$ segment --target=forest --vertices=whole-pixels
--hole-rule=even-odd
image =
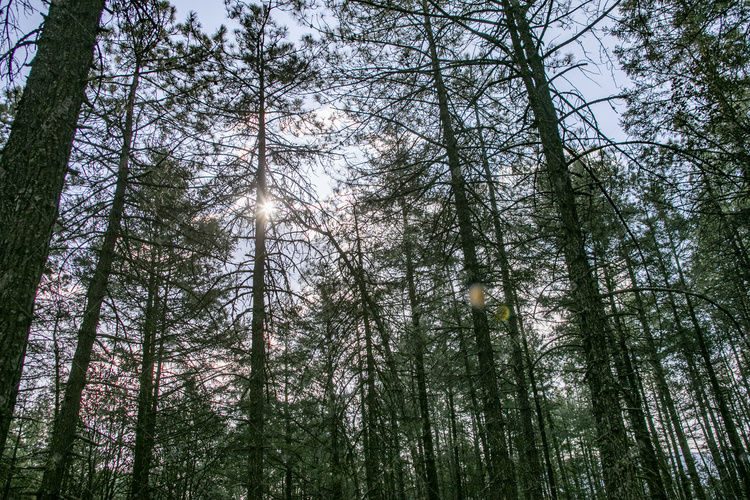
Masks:
[[[750,491],[750,0],[258,0],[214,2],[224,25],[205,30],[198,15],[163,0],[0,0],[0,494],[2,499],[532,500],[749,499]]]

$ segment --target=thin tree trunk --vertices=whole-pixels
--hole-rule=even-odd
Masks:
[[[84,316],[78,335],[78,341],[65,388],[63,402],[54,424],[52,438],[47,451],[48,456],[40,488],[37,494],[38,499],[55,499],[59,497],[64,474],[69,462],[69,457],[75,438],[75,434],[78,423],[82,396],[99,324],[102,304],[106,294],[115,256],[115,245],[120,232],[120,225],[124,210],[129,173],[129,163],[132,143],[135,99],[138,86],[140,69],[137,64],[130,86],[126,103],[126,112],[123,133],[123,144],[120,153],[115,191],[101,248],[99,252],[96,269],[87,290]]]
[[[370,500],[380,500],[383,496],[382,474],[383,452],[383,438],[378,431],[378,419],[377,406],[378,394],[376,388],[376,367],[375,363],[373,334],[370,319],[370,312],[376,315],[374,304],[372,304],[364,282],[364,266],[356,205],[353,210],[356,245],[356,269],[353,269],[360,294],[365,340],[366,368],[366,390],[364,400],[364,416],[363,414],[364,436],[365,472],[367,490],[364,497]]]
[[[712,362],[709,348],[702,328],[696,314],[690,295],[685,295],[689,316],[693,325],[699,353],[705,365],[712,391],[718,407],[731,448],[733,458],[732,462],[742,483],[745,496],[750,497],[750,473],[746,465],[747,455],[739,435],[734,419],[729,409],[724,390],[720,383]],[[680,284],[685,289],[686,282],[673,240],[669,234],[670,247],[676,263]]]
[[[699,413],[702,418],[702,422],[705,427],[703,431],[717,469],[719,471],[722,483],[727,484],[730,489],[736,488],[736,481],[730,478],[724,463],[724,460],[713,437],[712,427],[705,410],[702,383],[702,378],[695,367],[693,337],[689,335],[684,326],[672,294],[668,294],[668,302],[680,339],[684,340],[679,344],[688,368],[688,378],[695,394]],[[655,248],[658,264],[667,288],[671,287],[668,271],[658,245],[654,229],[649,220],[646,221],[654,235]]]
[[[660,397],[664,402],[666,406],[667,417],[672,423],[680,446],[681,454],[687,468],[693,491],[688,493],[694,493],[698,500],[706,500],[706,495],[700,480],[692,453],[682,426],[667,383],[666,374],[661,362],[651,328],[645,313],[645,308],[638,285],[631,259],[627,251],[622,251],[626,264],[630,280],[635,289],[634,297],[644,338],[646,342],[647,357],[653,372],[657,389]]]
[[[474,378],[474,373],[468,353],[464,334],[462,318],[458,309],[458,300],[452,286],[449,282],[449,293],[451,297],[452,307],[452,313],[457,326],[457,333],[459,353],[463,363],[464,370],[469,388],[469,393],[471,405],[471,411],[472,423],[475,430],[473,442],[477,461],[477,479],[482,491],[486,489],[485,471],[484,462],[479,447],[480,442],[487,458],[486,461],[489,462],[489,448],[485,431],[479,408]],[[452,276],[446,267],[445,272],[446,276]]]
[[[4,449],[16,401],[33,313],[36,292],[46,263],[54,224],[58,216],[59,204],[78,117],[84,96],[104,0],[56,0],[51,2],[42,32],[36,45],[36,52],[7,142],[0,156],[0,354],[0,450]]]
[[[266,130],[264,64],[262,47],[258,47],[259,71],[258,124],[258,166],[256,174],[255,243],[255,252],[253,266],[252,314],[251,327],[251,371],[248,398],[248,423],[249,435],[248,480],[247,484],[248,500],[262,500],[264,491],[264,458],[265,436],[264,432],[265,416],[265,405],[264,390],[266,381],[265,376],[266,342],[264,329],[265,323],[265,272],[266,250],[266,226],[268,215],[266,204],[268,199],[266,172]]]
[[[448,389],[448,401],[450,418],[451,432],[453,439],[453,451],[454,469],[453,480],[455,488],[455,500],[464,500],[463,484],[461,463],[459,451],[455,408],[452,389],[449,384]]]
[[[542,447],[550,489],[550,493],[553,500],[557,500],[558,496],[557,486],[551,458],[545,422],[537,387],[536,379],[527,340],[521,328],[522,340],[522,344],[528,369],[529,379],[531,385],[538,425],[542,443]],[[565,475],[562,469],[562,464],[560,464],[561,474]],[[566,493],[569,493],[569,487],[566,487]]]
[[[517,485],[515,475],[515,467],[508,453],[508,447],[505,435],[501,400],[487,314],[482,304],[475,304],[471,311],[475,334],[484,401],[485,427],[489,444],[490,484],[489,498],[513,500],[517,498]],[[485,281],[477,256],[476,244],[469,202],[466,194],[465,179],[461,169],[461,163],[450,112],[448,94],[443,80],[436,44],[426,3],[423,3],[424,15],[424,26],[428,42],[434,85],[438,100],[440,122],[442,126],[444,146],[447,154],[459,231],[460,242],[463,255],[467,283],[469,287],[484,287]]]
[[[543,474],[540,465],[540,458],[538,453],[531,406],[519,330],[519,320],[515,288],[511,276],[512,272],[506,250],[494,184],[492,177],[478,111],[475,106],[475,112],[481,149],[482,165],[488,190],[493,224],[496,240],[496,251],[501,274],[504,303],[509,312],[506,323],[511,343],[511,361],[521,422],[521,431],[517,439],[520,458],[520,475],[521,489],[526,499],[535,500],[542,497]],[[554,476],[550,475],[550,482],[553,499],[557,498],[556,486],[554,482]]]
[[[340,453],[339,432],[340,425],[334,383],[334,334],[332,322],[328,310],[324,310],[324,324],[326,339],[326,378],[325,393],[327,405],[327,417],[330,440],[329,452],[331,457],[329,464],[331,500],[343,500],[344,495],[343,486],[343,472]],[[321,292],[323,304],[326,309],[332,307],[327,290],[323,289]]]
[[[406,278],[411,311],[411,317],[413,358],[416,375],[418,397],[422,426],[422,438],[424,445],[427,494],[428,500],[438,500],[440,496],[437,471],[435,461],[435,452],[433,444],[424,362],[425,339],[420,322],[421,314],[421,308],[418,302],[414,277],[413,244],[411,240],[407,209],[404,204],[403,208],[404,230],[404,251],[406,259]]]
[[[380,437],[377,430],[378,426],[377,419],[377,393],[375,385],[375,363],[373,351],[372,335],[369,317],[366,308],[363,308],[363,316],[365,339],[366,367],[366,377],[365,416],[364,420],[365,428],[364,437],[365,441],[364,446],[366,481],[367,490],[365,496],[369,500],[379,500],[382,496],[381,476],[380,469],[381,465],[380,454]]]
[[[618,377],[621,382],[621,390],[626,403],[628,416],[633,433],[635,437],[642,470],[649,488],[651,498],[661,500],[667,500],[668,496],[660,475],[661,467],[651,440],[644,414],[640,391],[637,383],[625,338],[624,326],[620,320],[618,307],[611,292],[615,289],[607,265],[602,265],[604,280],[608,294],[615,331],[608,329],[613,356]],[[604,252],[600,245],[595,243],[598,255],[603,256]]]
[[[155,378],[155,369],[163,352],[163,334],[162,343],[157,354],[157,333],[160,323],[163,324],[164,306],[160,304],[161,299],[159,291],[160,285],[158,271],[155,267],[161,256],[159,251],[155,250],[152,254],[152,267],[149,279],[147,303],[144,318],[141,370],[139,380],[138,410],[136,419],[135,440],[130,495],[130,500],[147,500],[151,499],[150,478],[151,464],[155,441],[156,419],[156,410],[158,394],[158,388]]]

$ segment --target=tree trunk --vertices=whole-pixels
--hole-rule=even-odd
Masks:
[[[489,444],[490,484],[489,498],[498,498],[513,500],[517,499],[517,487],[515,475],[515,467],[509,455],[504,429],[505,425],[502,413],[502,407],[488,319],[482,303],[473,306],[471,311],[475,334],[484,401],[485,427]],[[442,126],[444,146],[447,154],[459,231],[460,243],[463,254],[467,285],[471,287],[483,287],[485,280],[477,257],[476,244],[469,203],[466,194],[465,179],[461,170],[461,164],[450,112],[447,90],[444,83],[429,14],[424,2],[424,26],[428,43],[435,89],[438,100],[440,122]]]
[[[77,122],[85,91],[104,0],[56,0],[51,3],[37,47],[36,53],[8,140],[0,157],[0,353],[0,451],[4,448],[16,400],[34,307],[35,294],[47,259],[54,224],[57,219],[60,199]]]
[[[452,389],[449,384],[448,389],[448,399],[450,423],[450,428],[453,441],[453,452],[454,470],[453,479],[455,490],[455,500],[464,500],[462,473],[461,460],[460,460],[458,435],[457,431],[456,416]]]
[[[381,500],[383,495],[382,486],[382,446],[383,440],[378,431],[377,405],[376,374],[372,329],[369,314],[371,305],[375,315],[374,305],[370,301],[363,278],[363,260],[357,215],[357,207],[354,206],[354,224],[356,235],[357,266],[356,270],[357,282],[360,293],[365,340],[366,372],[366,386],[364,402],[365,415],[363,415],[365,468],[367,492],[364,497],[370,500]]]
[[[690,295],[685,295],[689,316],[693,325],[699,354],[704,363],[712,390],[731,447],[732,461],[741,481],[745,496],[750,498],[750,473],[747,466],[747,454],[741,440],[733,417],[729,409],[724,389],[720,383],[712,362],[709,348],[702,328],[696,314]],[[685,289],[686,282],[672,237],[668,234],[671,248],[676,264],[681,286]]]
[[[325,362],[326,373],[325,396],[327,407],[327,422],[330,442],[329,449],[330,458],[329,465],[331,500],[343,500],[344,496],[343,485],[344,474],[341,457],[339,438],[340,421],[338,411],[338,407],[334,383],[335,378],[334,373],[335,358],[334,345],[334,332],[330,314],[327,309],[333,307],[326,289],[322,288],[321,294],[324,310],[324,323],[326,343]]]
[[[539,430],[541,438],[543,454],[550,488],[550,494],[553,500],[557,500],[558,496],[557,486],[551,458],[547,434],[547,430],[542,409],[535,375],[530,352],[524,331],[522,322],[519,322],[522,344],[529,376]],[[561,474],[566,474],[561,467]],[[566,488],[566,493],[569,493],[569,488]]]
[[[418,397],[422,427],[422,437],[424,445],[426,476],[427,496],[428,500],[438,500],[440,496],[437,471],[435,461],[435,452],[433,443],[424,365],[425,338],[420,322],[421,308],[418,302],[414,277],[413,245],[409,231],[407,210],[405,204],[403,208],[404,228],[404,251],[406,259],[406,271],[407,285],[411,311],[411,317],[413,356],[417,385]]]
[[[163,308],[160,304],[159,288],[160,288],[158,271],[155,267],[160,257],[160,252],[156,249],[152,254],[152,263],[153,267],[149,278],[147,303],[144,318],[141,369],[139,380],[138,408],[135,431],[135,443],[133,455],[133,467],[131,481],[130,500],[149,500],[151,496],[149,481],[152,457],[155,440],[157,389],[154,372],[158,357],[157,352],[156,338],[160,320],[164,313]]]
[[[264,469],[264,448],[265,444],[264,427],[265,420],[264,405],[266,342],[264,329],[265,321],[265,271],[266,249],[266,226],[268,214],[265,205],[267,201],[266,158],[266,134],[264,66],[262,49],[258,48],[259,64],[259,86],[260,90],[258,104],[258,166],[256,174],[255,243],[255,252],[253,266],[252,314],[251,327],[251,371],[248,404],[249,451],[248,462],[248,500],[262,500],[264,489],[263,475]]]
[[[602,267],[604,280],[609,297],[611,314],[613,318],[614,330],[608,329],[610,344],[618,378],[619,378],[622,392],[627,408],[627,413],[633,433],[635,437],[642,470],[649,488],[650,497],[657,500],[667,500],[668,496],[660,475],[662,468],[651,440],[643,409],[643,403],[625,338],[624,326],[620,320],[619,313],[614,296],[611,292],[615,289],[606,262]],[[605,253],[600,244],[595,243],[599,255],[603,257]]]
[[[517,439],[520,458],[520,475],[521,489],[525,498],[532,500],[542,498],[543,477],[536,442],[533,419],[519,330],[519,320],[515,289],[511,276],[511,269],[504,241],[504,235],[500,219],[494,183],[492,177],[478,111],[475,106],[475,112],[481,149],[483,171],[488,189],[492,219],[496,240],[496,252],[501,273],[504,304],[508,311],[508,316],[505,321],[511,344],[511,360],[521,422],[521,431]],[[552,496],[555,500],[557,495],[554,477],[550,476]]]
[[[706,500],[706,495],[700,480],[693,456],[683,429],[670,391],[667,382],[666,374],[661,362],[654,338],[647,318],[645,314],[645,307],[639,290],[638,284],[629,254],[625,250],[623,253],[632,285],[635,289],[634,297],[646,345],[648,360],[653,372],[657,389],[660,397],[666,405],[667,418],[672,422],[680,448],[682,457],[688,470],[693,492],[699,500]]]
[[[382,496],[381,475],[380,470],[381,466],[380,453],[380,437],[377,429],[378,425],[377,418],[377,394],[375,384],[375,363],[373,351],[371,327],[366,307],[363,312],[363,316],[365,339],[366,375],[364,428],[364,446],[366,481],[367,490],[365,496],[369,500],[380,500]]]
[[[137,66],[131,82],[126,104],[126,112],[123,133],[123,144],[120,153],[115,191],[101,248],[99,251],[96,269],[87,290],[86,303],[82,325],[78,333],[78,341],[67,381],[62,405],[55,421],[52,433],[53,437],[47,451],[47,460],[40,488],[37,494],[37,499],[55,499],[59,497],[63,478],[69,462],[69,455],[74,443],[84,388],[99,324],[102,304],[106,294],[114,260],[116,242],[120,232],[120,225],[124,210],[129,173],[129,165],[132,142],[135,100],[140,70]]]
[[[583,348],[586,359],[586,380],[590,389],[597,432],[597,444],[600,454],[606,491],[610,499],[631,500],[640,496],[628,454],[628,445],[622,418],[617,385],[612,373],[607,345],[604,308],[587,257],[573,190],[558,125],[558,118],[546,76],[544,65],[522,9],[516,0],[503,0],[502,2],[517,64],[527,91],[539,134],[549,179],[562,225],[562,247],[570,281],[573,313],[580,320]]]

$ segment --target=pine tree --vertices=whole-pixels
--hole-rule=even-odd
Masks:
[[[49,245],[67,170],[67,164],[92,60],[99,22],[104,5],[104,0],[62,0],[52,2],[37,46],[37,50],[9,136],[0,157],[0,270],[0,343],[3,353],[0,359],[0,449],[4,449],[15,405],[33,313],[35,295],[47,259]]]

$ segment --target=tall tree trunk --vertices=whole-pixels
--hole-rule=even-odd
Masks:
[[[357,214],[357,207],[354,206],[354,221],[357,257],[356,270],[357,282],[360,293],[365,340],[366,372],[366,386],[364,402],[365,415],[363,419],[364,431],[364,447],[366,482],[367,490],[365,496],[368,500],[379,500],[383,497],[382,476],[382,449],[383,439],[378,430],[378,424],[376,378],[373,335],[369,312],[376,314],[374,306],[370,301],[363,278],[364,274],[364,266]]]
[[[449,384],[447,390],[450,421],[450,429],[453,442],[453,454],[454,468],[453,481],[455,489],[455,500],[464,500],[463,482],[462,475],[462,469],[459,451],[459,440],[457,430],[456,415],[452,388]]]
[[[363,308],[363,316],[365,340],[366,372],[365,403],[364,428],[364,447],[366,482],[367,490],[365,496],[368,500],[380,500],[382,496],[381,474],[380,445],[381,440],[378,432],[377,409],[377,393],[375,385],[375,361],[373,352],[372,333],[367,309]]]
[[[546,162],[546,167],[562,226],[562,247],[570,281],[573,313],[579,318],[586,363],[586,380],[590,389],[597,432],[597,440],[607,494],[610,499],[631,500],[640,496],[628,454],[628,444],[622,419],[618,387],[611,370],[606,335],[607,330],[604,309],[587,256],[573,189],[558,126],[558,118],[546,76],[545,68],[523,10],[517,0],[501,0],[506,19],[506,26],[511,37],[516,61],[529,97]]]
[[[131,83],[126,103],[126,111],[123,132],[123,143],[120,153],[115,191],[101,248],[98,253],[97,265],[87,291],[83,320],[78,335],[78,341],[65,388],[63,402],[54,424],[51,441],[47,451],[47,458],[40,488],[37,494],[38,499],[55,499],[59,497],[63,478],[69,462],[69,455],[75,440],[75,433],[78,424],[83,392],[99,324],[102,304],[106,294],[114,260],[116,242],[120,232],[120,225],[124,210],[129,173],[129,165],[132,143],[135,101],[140,69],[137,64]]]
[[[465,375],[467,380],[471,405],[471,413],[473,426],[475,430],[473,443],[477,462],[477,482],[481,487],[483,493],[486,487],[484,462],[489,463],[489,446],[487,440],[484,423],[481,417],[478,401],[477,392],[474,379],[474,372],[471,361],[468,354],[464,332],[463,322],[458,307],[458,300],[453,289],[453,285],[449,285],[449,292],[451,296],[452,308],[452,313],[456,322],[459,352],[463,364]],[[487,457],[483,462],[479,448],[479,442]],[[446,276],[452,275],[446,267],[445,272]]]
[[[558,496],[557,485],[551,458],[550,449],[548,441],[547,430],[540,400],[539,393],[528,343],[524,332],[523,323],[519,321],[520,330],[523,350],[531,386],[535,409],[542,445],[543,454],[547,473],[550,490],[550,495],[553,500],[557,500]],[[566,474],[561,466],[561,474]],[[566,488],[566,493],[569,494],[569,488]],[[513,302],[518,302],[516,298]]]
[[[489,445],[490,483],[489,498],[498,498],[513,500],[517,499],[517,487],[515,475],[515,467],[508,453],[508,447],[505,434],[501,400],[488,319],[483,304],[473,304],[471,311],[475,334],[484,401],[484,409],[486,429]],[[477,257],[476,243],[471,215],[471,210],[466,193],[466,182],[462,171],[458,148],[451,117],[447,90],[444,83],[437,51],[437,47],[426,2],[423,2],[424,16],[424,26],[428,43],[434,87],[438,98],[439,116],[442,127],[444,146],[447,154],[459,231],[460,244],[462,249],[467,283],[468,287],[479,287],[480,291],[486,282]]]
[[[50,5],[22,97],[19,103],[9,138],[0,155],[0,353],[0,451],[4,448],[15,405],[34,307],[35,294],[47,259],[54,224],[58,215],[59,204],[78,117],[84,96],[104,0],[54,0]]]
[[[695,366],[694,355],[695,350],[693,337],[682,324],[682,319],[673,296],[670,292],[667,299],[680,340],[680,347],[688,368],[687,372],[690,385],[695,393],[699,413],[705,426],[703,432],[716,467],[719,472],[722,483],[727,485],[730,490],[739,487],[733,473],[729,475],[721,453],[713,437],[713,428],[706,412],[705,398],[703,396],[703,381]],[[646,221],[654,236],[655,250],[658,264],[666,287],[671,288],[670,276],[663,257],[659,249],[655,231],[651,221]],[[693,442],[697,442],[694,437]]]
[[[266,344],[264,328],[265,324],[265,272],[266,250],[266,226],[268,215],[266,204],[268,199],[266,172],[266,130],[264,65],[262,48],[258,47],[259,62],[258,135],[258,166],[256,174],[255,243],[255,250],[253,266],[253,275],[251,335],[251,370],[248,403],[249,452],[248,461],[248,500],[262,500],[264,489],[263,473],[264,469],[264,455],[265,437],[264,433],[265,413],[264,403]]]
[[[651,366],[659,396],[666,406],[667,417],[671,422],[676,434],[677,440],[680,446],[681,454],[687,468],[693,492],[698,500],[706,500],[706,495],[700,480],[693,455],[680,421],[667,381],[665,370],[662,364],[645,310],[645,308],[631,260],[628,252],[623,250],[625,260],[630,280],[634,288],[634,297],[639,318],[642,327],[643,337],[646,343],[647,358]],[[681,457],[677,457],[678,462]]]
[[[158,249],[153,252],[152,257],[153,266],[149,278],[147,303],[144,318],[141,369],[139,380],[138,411],[136,416],[135,439],[130,495],[130,500],[149,500],[151,496],[149,480],[155,440],[156,420],[156,409],[158,393],[158,387],[155,381],[155,368],[163,352],[163,334],[162,345],[157,355],[157,333],[160,323],[163,324],[164,311],[159,292],[160,285],[159,275],[155,265],[160,259],[160,253]]]
[[[739,435],[733,416],[730,411],[726,397],[725,390],[720,383],[711,359],[710,351],[702,327],[699,322],[690,295],[685,295],[689,316],[693,325],[699,354],[705,366],[709,378],[709,382],[731,447],[731,453],[733,457],[733,464],[741,480],[745,496],[750,498],[750,472],[747,465],[747,454]],[[686,290],[686,281],[671,233],[669,237],[671,251],[674,257],[681,286]]]
[[[330,443],[329,448],[330,459],[329,465],[331,500],[343,500],[344,496],[343,485],[344,474],[340,449],[340,422],[334,382],[335,378],[334,371],[335,362],[334,341],[334,332],[332,320],[328,308],[333,307],[327,290],[324,287],[321,291],[321,295],[324,306],[324,324],[326,341],[325,364],[326,373],[325,396],[327,407],[327,420]]]
[[[602,263],[602,271],[607,292],[609,296],[609,303],[614,325],[614,331],[608,329],[610,344],[618,378],[620,379],[621,390],[626,404],[628,417],[635,439],[642,470],[649,488],[650,497],[659,500],[667,500],[668,496],[660,474],[663,468],[658,459],[648,429],[643,408],[643,403],[625,338],[624,326],[620,320],[618,308],[613,294],[614,286],[607,263]],[[601,244],[595,242],[596,251],[601,258],[605,255]]]
[[[511,343],[511,362],[516,388],[517,400],[521,421],[521,431],[517,440],[520,458],[520,475],[521,489],[525,498],[532,500],[542,498],[543,476],[537,446],[527,380],[519,330],[519,320],[515,288],[511,276],[512,272],[506,250],[494,183],[492,177],[477,106],[475,112],[481,149],[482,165],[488,190],[492,219],[496,240],[496,251],[501,274],[504,303],[508,310],[508,316],[505,320]],[[552,496],[556,498],[557,494],[553,476],[550,476]]]
[[[418,397],[422,428],[422,438],[424,445],[427,493],[427,499],[432,500],[438,500],[440,497],[438,479],[433,442],[424,364],[425,337],[420,323],[421,313],[421,308],[417,298],[414,274],[413,244],[408,223],[408,214],[405,204],[402,209],[404,222],[404,251],[406,259],[406,275],[411,314],[412,342],[413,356],[417,385]]]

